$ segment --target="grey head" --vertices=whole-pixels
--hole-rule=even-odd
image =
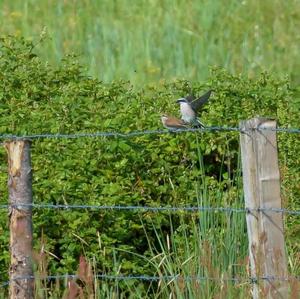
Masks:
[[[185,98],[180,98],[175,102],[178,103],[188,103],[189,105],[189,101]]]

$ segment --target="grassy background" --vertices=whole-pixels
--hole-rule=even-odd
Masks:
[[[23,0],[0,0],[0,34],[10,33],[35,38],[45,29],[52,38],[38,49],[43,58],[57,64],[65,53],[74,52],[81,55],[81,62],[87,67],[90,74],[105,81],[109,81],[120,78],[129,80],[134,83],[140,84],[181,77],[188,79],[199,80],[207,79],[209,66],[215,65],[224,67],[233,73],[243,73],[252,77],[257,75],[262,69],[271,71],[279,75],[288,74],[294,83],[299,83],[300,55],[299,47],[300,33],[300,6],[297,0],[282,1],[278,0],[252,1],[223,0],[211,1],[205,0],[195,1],[161,0],[144,1],[119,0],[51,1]]]

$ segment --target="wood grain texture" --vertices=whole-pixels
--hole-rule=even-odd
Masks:
[[[258,209],[254,212],[248,213],[246,217],[249,242],[249,252],[251,271],[251,276],[254,278],[264,276],[287,277],[288,273],[284,239],[283,218],[282,213],[274,213],[263,209],[276,208],[281,208],[280,185],[280,176],[278,162],[278,153],[276,136],[276,132],[268,129],[276,128],[276,121],[262,118],[255,118],[247,121],[241,122],[240,127],[244,132],[240,133],[243,178],[245,207],[251,209]],[[279,280],[264,280],[255,285],[254,283],[252,292],[253,298],[282,298],[288,298],[288,282]]]
[[[29,141],[19,141],[14,141],[6,142],[5,146],[8,156],[8,171],[9,175],[8,179],[9,199],[9,203],[12,205],[9,212],[10,228],[10,250],[11,262],[9,271],[10,279],[10,286],[9,295],[11,299],[26,299],[33,298],[34,294],[33,279],[18,279],[21,277],[28,277],[33,276],[32,255],[32,208],[29,206],[23,206],[22,204],[32,204],[32,174],[30,156],[30,145]]]

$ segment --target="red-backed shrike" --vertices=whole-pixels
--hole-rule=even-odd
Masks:
[[[184,120],[173,117],[172,116],[162,115],[161,118],[162,123],[164,127],[170,130],[174,130],[186,128],[188,124],[184,121]]]
[[[196,126],[199,126],[204,127],[204,126],[197,118],[197,114],[200,108],[208,101],[211,94],[212,90],[210,90],[196,100],[194,96],[190,95],[184,98],[179,98],[176,102],[180,104],[181,119],[186,123]]]

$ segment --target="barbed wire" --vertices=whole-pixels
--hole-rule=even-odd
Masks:
[[[195,132],[219,132],[223,131],[232,132],[247,132],[248,130],[245,130],[238,127],[212,126],[211,127],[197,128],[189,128],[169,130],[154,130],[134,131],[126,133],[124,132],[105,132],[83,133],[76,133],[68,134],[56,133],[52,134],[48,133],[40,134],[19,135],[9,134],[1,134],[0,139],[4,140],[7,139],[15,139],[19,140],[28,139],[46,139],[44,138],[69,139],[81,138],[88,137],[86,138],[108,137],[112,137],[127,138],[146,135],[157,135],[174,133]],[[292,133],[300,133],[300,128],[267,128],[261,127],[257,130],[266,130],[279,132]],[[249,129],[250,130],[254,129]]]
[[[261,281],[300,281],[300,276],[279,277],[270,275],[255,277],[209,277],[194,275],[188,276],[184,276],[180,274],[174,275],[162,275],[158,276],[138,275],[116,275],[100,274],[96,274],[91,277],[104,280],[137,280],[153,282],[160,281],[172,281],[176,280],[185,281],[204,281],[233,282],[237,283],[242,282],[247,282],[252,284]],[[37,277],[32,275],[16,277],[10,280],[1,283],[0,287],[4,287],[9,285],[12,281],[29,280],[34,280],[38,279],[41,280],[45,280],[74,279],[81,279],[80,275],[76,274],[63,274],[61,275],[53,275],[43,276]]]
[[[241,129],[234,127],[208,127],[204,128],[190,128],[171,130],[152,130],[134,131],[126,133],[124,132],[104,132],[84,133],[62,134],[61,133],[51,134],[46,133],[44,134],[20,135],[4,134],[0,135],[0,139],[29,139],[52,138],[68,138],[70,139],[86,137],[117,137],[126,138],[138,136],[149,135],[154,135],[174,133],[191,132],[196,132],[219,131],[238,131]]]
[[[63,209],[67,210],[78,209],[83,209],[106,210],[129,210],[157,212],[175,212],[179,211],[194,212],[208,211],[215,212],[225,212],[229,213],[233,212],[238,213],[266,212],[281,213],[293,215],[300,215],[300,210],[292,210],[281,208],[245,208],[223,207],[197,206],[177,206],[179,207],[170,206],[172,207],[164,206],[155,207],[149,206],[119,205],[85,205],[77,204],[71,205],[59,204],[43,203],[39,204],[33,203],[28,204],[24,203],[18,203],[14,204],[0,204],[0,209],[4,209],[15,208],[20,209],[20,207],[29,207],[41,209]]]
[[[264,128],[262,127],[257,130],[266,130],[280,132],[290,133],[294,133],[298,134],[300,133],[300,129],[298,128]]]

